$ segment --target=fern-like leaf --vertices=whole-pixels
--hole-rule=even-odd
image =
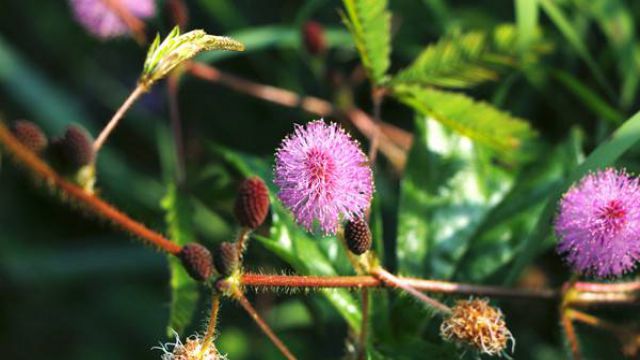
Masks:
[[[168,329],[168,336],[174,331],[181,333],[190,323],[197,305],[199,293],[197,284],[187,273],[184,269],[180,261],[174,256],[169,256],[171,296],[170,315]],[[174,184],[170,184],[166,195],[161,204],[167,214],[165,215],[169,234],[172,240],[181,246],[195,240],[192,227],[192,210],[189,203],[189,199],[182,194]]]
[[[343,0],[346,12],[342,14],[343,21],[351,33],[361,58],[363,65],[367,72],[369,79],[375,84],[380,84],[384,82],[386,73],[390,64],[390,54],[391,50],[390,39],[391,15],[387,8],[387,0]]]
[[[484,82],[497,80],[501,72],[519,65],[529,64],[537,60],[540,54],[548,51],[550,47],[538,35],[528,48],[523,51],[518,51],[518,35],[515,26],[508,24],[497,26],[492,32],[474,31],[451,35],[426,48],[410,66],[396,75],[392,82],[398,83],[451,88],[468,88]]]
[[[522,145],[536,134],[524,119],[514,117],[507,113],[499,110],[486,102],[476,101],[464,94],[421,87],[407,85],[394,87],[394,95],[401,101],[423,114],[431,117],[457,132],[491,148],[498,151],[507,158],[511,158],[515,155],[514,150],[518,150]]]

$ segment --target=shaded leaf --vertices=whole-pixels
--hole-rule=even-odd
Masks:
[[[497,80],[502,72],[519,65],[523,65],[537,61],[539,54],[548,51],[549,45],[542,43],[539,30],[529,35],[532,39],[526,51],[518,52],[520,37],[515,27],[510,24],[504,24],[489,32],[485,31],[473,31],[462,33],[456,33],[442,39],[436,43],[427,47],[410,66],[397,74],[392,80],[392,84],[403,84],[457,88],[468,88],[484,82]]]
[[[375,84],[381,84],[385,79],[385,75],[390,64],[391,43],[391,15],[387,8],[387,0],[343,0],[346,12],[342,15],[343,21],[351,33],[361,58],[363,64],[371,81]]]
[[[199,295],[198,290],[198,285],[188,274],[184,269],[180,261],[177,257],[169,255],[171,297],[170,314],[167,334],[171,336],[173,329],[180,334],[190,324],[197,305]],[[168,232],[172,240],[178,244],[181,245],[194,241],[194,236],[192,230],[192,211],[187,197],[180,193],[175,184],[170,184],[167,189],[167,193],[161,203],[162,208],[166,211],[165,217],[168,228]]]

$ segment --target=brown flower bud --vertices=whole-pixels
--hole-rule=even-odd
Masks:
[[[195,243],[189,243],[184,246],[179,254],[179,257],[186,270],[192,278],[198,281],[204,281],[212,276],[214,270],[212,256],[209,250],[201,244]]]
[[[26,147],[35,153],[39,154],[45,150],[48,144],[48,139],[38,125],[26,120],[17,120],[12,124],[11,129],[16,138]]]
[[[216,270],[221,274],[225,276],[229,276],[238,268],[239,264],[239,255],[237,247],[235,243],[223,242],[218,247],[214,257],[214,262]]]
[[[452,309],[452,313],[441,324],[440,331],[443,338],[470,346],[488,355],[500,355],[506,348],[510,340],[512,343],[512,348],[515,341],[511,333],[506,326],[502,312],[499,309],[489,306],[488,300],[483,299],[459,300]]]
[[[91,164],[94,159],[93,140],[90,134],[83,128],[79,126],[73,125],[67,128],[63,137],[54,140],[52,144],[54,155],[64,171],[74,172],[87,165]]]
[[[306,49],[310,54],[315,55],[323,54],[326,49],[326,42],[325,37],[324,30],[323,26],[319,23],[314,21],[307,21],[303,26],[302,31],[302,35],[303,43]]]
[[[255,229],[261,225],[265,220],[269,210],[269,200],[268,189],[262,180],[258,177],[251,177],[243,181],[240,185],[236,199],[234,211],[236,217],[240,224],[244,227]]]
[[[360,255],[366,252],[371,248],[372,242],[372,236],[367,222],[361,218],[356,218],[349,221],[345,224],[344,234],[347,246],[351,252],[357,255]]]

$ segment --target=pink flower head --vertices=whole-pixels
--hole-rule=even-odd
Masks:
[[[129,11],[134,16],[141,19],[152,17],[155,13],[156,9],[154,0],[69,0],[76,19],[80,23],[91,33],[97,37],[105,39],[121,36],[129,33],[129,28],[115,10],[115,6],[120,6]],[[107,4],[110,2],[115,5]]]
[[[351,138],[341,127],[334,123],[327,124],[322,120],[316,120],[304,126],[296,125],[294,133],[284,139],[276,154],[275,175],[275,183],[280,189],[278,195],[283,204],[292,211],[297,221],[308,230],[312,228],[316,219],[324,233],[336,233],[341,214],[347,220],[363,215],[364,211],[369,207],[373,191],[372,171],[368,164],[368,160],[356,141]]]
[[[640,257],[640,184],[636,178],[632,178],[625,172],[609,168],[586,176],[569,190],[561,200],[559,212],[555,224],[555,230],[559,238],[557,249],[578,272],[603,277],[618,276],[634,268],[636,262]]]

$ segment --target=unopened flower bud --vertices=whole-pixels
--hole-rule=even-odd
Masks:
[[[326,49],[326,42],[325,37],[324,30],[323,26],[319,23],[314,21],[309,21],[303,25],[302,31],[302,35],[303,43],[306,49],[310,54],[314,55],[318,55],[323,53]]]
[[[214,262],[216,270],[221,274],[225,276],[229,276],[238,268],[239,264],[239,255],[237,247],[235,243],[223,242],[218,247],[214,257]]]
[[[452,309],[452,313],[442,323],[440,329],[441,334],[444,339],[457,342],[472,347],[485,354],[490,355],[500,355],[506,348],[510,340],[515,345],[515,341],[511,333],[506,326],[502,312],[499,309],[489,306],[488,300],[483,299],[459,300]]]
[[[83,128],[79,126],[73,125],[68,127],[63,137],[54,140],[52,143],[54,154],[59,162],[64,171],[73,172],[92,163],[94,159],[93,139],[89,133]]]
[[[251,177],[243,181],[238,190],[234,211],[236,217],[240,224],[244,227],[255,229],[261,225],[265,220],[269,210],[269,196],[267,187],[259,177]]]
[[[204,281],[212,276],[214,270],[212,256],[209,250],[201,244],[195,243],[189,243],[184,246],[179,254],[179,257],[186,270],[192,278],[198,281]]]
[[[15,137],[26,147],[33,152],[38,154],[44,151],[48,144],[48,139],[38,125],[26,120],[17,120],[11,125],[11,130]]]
[[[357,255],[360,255],[366,252],[371,248],[372,242],[372,236],[367,222],[362,218],[356,218],[347,222],[344,230],[344,234],[347,246],[351,252]]]

